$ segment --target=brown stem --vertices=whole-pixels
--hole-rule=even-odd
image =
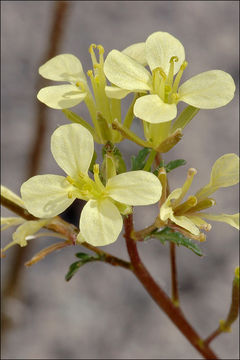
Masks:
[[[124,220],[125,234],[127,248],[133,267],[133,271],[135,275],[142,284],[146,290],[153,299],[157,304],[167,315],[195,348],[198,351],[202,354],[205,359],[218,359],[218,358],[208,345],[205,345],[204,342],[188,322],[185,317],[180,308],[175,306],[174,305],[171,300],[168,296],[159,286],[152,277],[142,262],[139,256],[136,243],[131,237],[133,229],[133,220],[132,215],[128,215]]]
[[[66,237],[69,240],[59,245],[55,244],[50,246],[50,250],[55,250],[54,246],[56,246],[56,250],[60,245],[60,248],[65,246],[72,245],[76,242],[76,238],[79,231],[79,229],[72,224],[65,221],[58,216],[57,216],[47,225],[44,227],[62,235]],[[101,256],[102,260],[103,261],[112,265],[113,266],[119,266],[124,268],[128,270],[132,270],[132,265],[128,262],[106,252],[96,247],[85,242],[80,245],[92,251]],[[1,205],[2,205],[21,217],[27,220],[39,220],[32,215],[25,209],[18,205],[1,195]],[[40,261],[43,257],[40,255],[45,254],[44,251],[48,253],[48,249],[43,249],[40,253],[39,259]],[[34,256],[34,264],[37,256]],[[33,259],[28,262],[31,263]],[[19,248],[21,250],[25,248]]]
[[[210,343],[211,342],[219,335],[223,332],[221,330],[218,326],[218,328],[204,340],[205,345],[209,345]]]
[[[171,276],[171,280],[172,296],[172,300],[175,306],[179,306],[179,297],[178,284],[177,275],[176,256],[176,248],[175,244],[171,242],[170,245],[170,252]]]

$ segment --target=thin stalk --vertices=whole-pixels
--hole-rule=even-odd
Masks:
[[[50,246],[50,250],[47,248],[40,251],[39,260],[45,256],[44,254],[51,252],[52,249],[53,251],[59,247],[60,248],[70,245],[76,244],[76,239],[79,229],[73,225],[65,221],[58,216],[52,220],[52,222],[45,226],[46,229],[51,230],[55,232],[64,236],[68,240],[63,243],[58,243],[59,245],[55,244]],[[83,241],[80,245],[92,251],[101,256],[101,260],[114,266],[119,266],[132,271],[132,265],[128,262],[119,258]],[[7,199],[1,195],[1,205],[7,208],[19,216],[27,220],[37,220],[39,219],[30,214],[27,210]],[[36,262],[36,254],[33,259],[28,262],[31,266],[31,261]],[[21,250],[25,248],[19,248]]]
[[[222,332],[219,327],[215,330],[215,331],[206,338],[204,342],[206,344],[204,345],[209,345],[211,341],[212,342],[218,335],[220,335]]]
[[[157,154],[156,150],[152,149],[151,150],[151,151],[147,161],[143,169],[145,171],[150,171],[151,169],[152,163],[154,162],[156,154]]]
[[[172,296],[172,300],[175,306],[179,306],[179,299],[178,282],[177,275],[176,256],[176,247],[174,243],[170,242],[170,252],[171,276],[171,282]]]
[[[188,322],[185,317],[182,311],[179,307],[174,306],[171,300],[168,296],[160,287],[155,281],[150,274],[142,262],[138,253],[136,242],[132,239],[131,235],[133,232],[133,219],[131,214],[125,217],[124,223],[125,231],[125,236],[127,248],[130,259],[133,266],[133,271],[135,275],[144,287],[149,294],[157,304],[166,314],[195,348],[205,359],[219,359],[207,344],[206,346],[201,338]]]
[[[128,139],[143,147],[151,147],[151,145],[149,142],[145,141],[140,138],[133,132],[129,129],[127,128],[118,121],[116,120],[118,119],[114,119],[112,124],[112,128],[115,130],[119,131],[122,135],[123,137]]]

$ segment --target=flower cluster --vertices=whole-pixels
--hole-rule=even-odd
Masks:
[[[123,217],[131,213],[133,206],[144,206],[160,202],[160,210],[156,223],[160,227],[167,226],[182,232],[195,239],[202,240],[206,238],[199,230],[210,230],[211,226],[204,219],[223,221],[239,229],[238,214],[230,215],[225,214],[215,215],[201,211],[213,206],[216,201],[209,197],[217,188],[235,185],[238,181],[239,158],[234,154],[223,155],[215,163],[212,170],[210,182],[193,196],[189,196],[186,201],[182,202],[196,173],[196,169],[189,169],[187,179],[182,187],[167,194],[167,182],[163,175],[164,171],[157,173],[152,168],[155,158],[161,153],[169,151],[182,137],[182,130],[201,109],[214,109],[228,104],[234,96],[235,86],[232,76],[221,70],[212,70],[198,74],[180,85],[181,78],[187,65],[184,48],[180,41],[167,32],[155,32],[148,37],[145,42],[134,44],[121,51],[113,49],[104,60],[104,50],[102,46],[93,44],[89,47],[93,69],[88,71],[86,77],[80,60],[72,54],[62,54],[51,59],[39,68],[40,75],[47,79],[65,83],[45,87],[38,92],[37,96],[39,100],[54,109],[61,109],[71,124],[59,126],[51,136],[51,149],[54,159],[66,175],[39,175],[31,178],[21,185],[21,198],[13,199],[37,219],[32,222],[14,218],[2,220],[3,225],[20,225],[8,247],[16,243],[25,246],[27,237],[46,225],[49,220],[62,213],[77,199],[86,201],[80,216],[78,242],[85,242],[97,246],[107,245],[117,240],[123,225]],[[144,147],[152,149],[147,161],[128,172],[125,163],[115,144],[125,139],[129,139]],[[91,125],[79,115],[69,110],[82,102],[87,106],[92,121]],[[135,116],[141,119],[146,140],[141,139],[130,129]],[[121,100],[131,93],[135,93],[132,102],[124,118],[122,118]],[[97,164],[94,142],[104,145],[102,164]],[[181,101],[188,105],[177,118],[177,105]],[[87,76],[90,80],[92,91],[88,83]],[[100,55],[97,60],[96,49]]]

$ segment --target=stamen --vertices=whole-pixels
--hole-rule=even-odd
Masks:
[[[184,61],[181,66],[179,71],[175,78],[175,80],[173,86],[173,92],[175,92],[176,93],[181,79],[183,72],[187,66],[188,64],[188,62],[186,61]]]
[[[157,93],[164,102],[165,98],[165,84],[167,77],[164,71],[161,67],[159,67],[153,70],[153,74],[154,88]]]
[[[189,196],[189,198],[182,204],[176,207],[175,206],[174,213],[176,215],[181,215],[185,213],[189,210],[195,206],[196,206],[197,202],[197,198],[194,196]]]
[[[102,45],[98,45],[97,47],[99,51],[99,62],[101,67],[102,67],[104,63],[104,59],[103,55],[104,53],[104,49]]]
[[[166,84],[170,86],[171,87],[172,87],[174,72],[174,62],[178,62],[178,60],[179,60],[177,56],[172,56],[174,57],[171,57],[170,61],[170,65],[168,74]]]
[[[91,80],[94,78],[93,75],[93,71],[92,70],[88,70],[87,73],[87,74]]]
[[[69,199],[73,197],[73,194],[70,190],[68,193],[68,197]]]
[[[104,190],[104,186],[101,181],[99,175],[99,164],[94,164],[93,171],[94,175],[94,179],[96,184],[99,188],[99,192],[100,191]]]
[[[79,81],[77,81],[75,85],[79,88],[80,88],[81,91],[85,91],[86,90],[85,85],[83,82]]]
[[[74,180],[69,176],[67,176],[66,179],[70,184],[73,184],[74,182]]]
[[[183,186],[182,187],[182,193],[180,197],[176,200],[174,202],[174,208],[175,208],[179,205],[181,201],[184,197],[189,189],[192,183],[193,179],[193,177],[197,174],[197,170],[193,168],[190,168],[188,171],[187,178]]]
[[[201,201],[189,211],[192,213],[194,213],[194,212],[203,210],[211,207],[215,205],[216,203],[216,201],[214,199],[208,198],[206,199],[205,199]]]
[[[97,62],[96,56],[94,50],[95,49],[97,48],[96,44],[91,44],[89,48],[89,52],[91,56],[91,58],[93,65],[94,66]]]
[[[163,204],[165,202],[167,195],[167,178],[166,171],[164,167],[163,167],[159,169],[158,174],[158,179],[160,180],[162,187],[162,194],[160,200],[160,204]]]

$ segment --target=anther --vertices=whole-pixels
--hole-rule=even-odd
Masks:
[[[181,66],[180,68],[182,71],[185,70],[188,65],[188,62],[186,61],[184,61]]]
[[[73,184],[74,182],[74,180],[69,176],[67,176],[66,179],[70,184]]]
[[[94,49],[97,47],[96,44],[92,43],[89,48],[89,52],[90,54],[94,53],[94,52],[93,48]]]
[[[94,164],[93,169],[94,174],[98,175],[99,173],[99,164]]]
[[[172,56],[170,60],[170,63],[177,62],[179,61],[179,58],[176,56]]]
[[[102,55],[104,54],[104,47],[101,45],[97,45],[98,51],[99,49],[99,54]]]
[[[93,77],[93,71],[92,70],[88,70],[87,73],[87,74],[90,78],[91,80]]]
[[[68,193],[68,197],[69,199],[73,197],[73,194],[70,190]]]

